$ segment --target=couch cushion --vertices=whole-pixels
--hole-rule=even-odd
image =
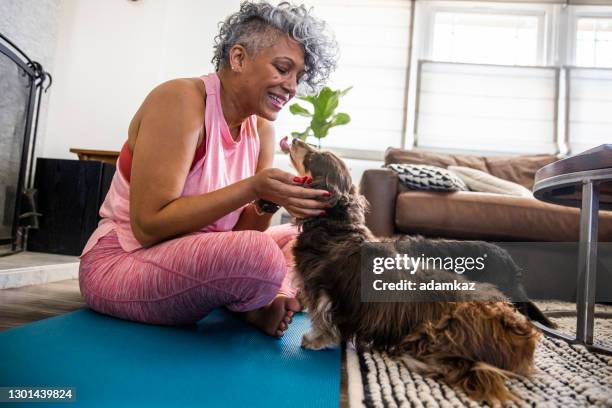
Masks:
[[[533,187],[535,176],[537,170],[560,159],[557,156],[544,154],[545,155],[529,155],[510,157],[486,157],[485,160],[488,172],[494,176],[520,184],[531,190]]]
[[[414,190],[431,191],[465,191],[469,190],[465,182],[454,173],[446,169],[437,166],[405,164],[390,164],[388,167],[398,174],[400,181],[409,188]],[[469,169],[475,171],[474,169]]]
[[[448,170],[456,174],[472,191],[494,193],[508,195],[528,197],[533,197],[532,192],[528,189],[521,185],[492,175],[492,174],[475,169],[463,166],[449,166]]]
[[[483,239],[505,241],[552,241],[562,242],[579,240],[579,209],[545,203],[532,198],[510,196],[488,193],[466,192],[439,193],[410,191],[401,193],[397,196],[395,219],[396,227],[400,232],[424,234],[428,236],[469,239]],[[599,224],[599,241],[612,241],[612,211],[600,211]]]
[[[392,163],[423,164],[437,166],[445,168],[451,165],[456,166],[463,166],[473,168],[487,172],[497,177],[520,184],[531,190],[533,186],[535,173],[540,168],[559,159],[554,155],[544,154],[540,155],[498,156],[457,155],[425,151],[416,149],[410,150],[389,147],[385,153],[385,166]]]

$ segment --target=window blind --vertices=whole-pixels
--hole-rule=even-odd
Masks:
[[[559,70],[553,67],[523,67],[420,61],[418,66],[416,119],[414,132],[416,146],[425,148],[454,149],[470,151],[516,153],[557,153],[556,131]]]
[[[568,80],[568,93],[567,97],[568,105],[568,114],[566,128],[566,139],[571,154],[576,154],[604,143],[612,143],[612,69],[567,68]]]
[[[351,117],[351,122],[347,125],[331,128],[327,137],[322,140],[322,147],[349,149],[355,157],[360,157],[359,151],[382,152],[389,146],[400,146],[404,122],[406,85],[408,65],[411,2],[398,0],[310,0],[305,5],[314,7],[313,13],[327,22],[335,34],[340,50],[338,68],[328,85],[334,89],[342,89],[352,86],[352,90],[342,98],[336,112],[347,112]],[[276,123],[277,135],[289,135],[293,131],[303,131],[308,125],[310,119],[292,115],[287,108],[282,110]],[[295,99],[302,106],[312,110],[312,104]],[[317,142],[312,137],[309,142]]]

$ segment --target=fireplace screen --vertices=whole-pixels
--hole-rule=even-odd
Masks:
[[[31,189],[32,164],[36,135],[36,128],[42,87],[46,81],[50,84],[50,75],[43,70],[40,64],[31,60],[8,39],[0,33],[0,245],[10,245],[13,252],[24,245],[27,228],[36,223],[34,193]]]

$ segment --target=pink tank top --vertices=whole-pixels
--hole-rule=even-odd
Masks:
[[[257,117],[253,115],[247,118],[242,124],[237,140],[233,139],[223,114],[220,99],[220,80],[215,72],[201,77],[206,89],[205,125],[206,135],[205,139],[206,147],[204,157],[195,163],[187,176],[181,196],[192,196],[214,191],[254,175],[256,170],[260,145],[257,130]],[[117,233],[120,245],[127,252],[133,251],[142,247],[132,233],[129,214],[129,183],[119,169],[118,163],[109,191],[100,209],[101,221],[87,243],[81,256],[85,255],[101,238],[113,230]],[[244,206],[201,228],[199,232],[216,232],[233,230],[245,206]]]

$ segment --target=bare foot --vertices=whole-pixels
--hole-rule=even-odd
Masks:
[[[278,295],[271,303],[259,309],[240,313],[241,317],[246,321],[265,332],[267,335],[278,337],[282,336],[290,323],[295,312],[302,310],[299,302],[294,298],[289,298],[283,295]]]

